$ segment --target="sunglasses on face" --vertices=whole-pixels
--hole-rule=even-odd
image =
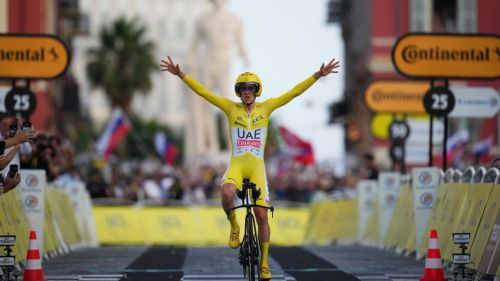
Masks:
[[[255,93],[258,91],[259,87],[259,85],[255,83],[239,83],[236,85],[236,89],[238,93],[242,93],[244,91],[250,91],[254,93]]]

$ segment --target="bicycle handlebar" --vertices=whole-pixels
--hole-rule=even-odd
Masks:
[[[257,207],[266,209],[270,210],[272,214],[272,218],[273,218],[274,212],[274,207],[272,206],[266,206],[254,204],[243,204],[241,205],[227,209],[226,208],[226,213],[230,213],[229,212],[240,208],[244,208]]]

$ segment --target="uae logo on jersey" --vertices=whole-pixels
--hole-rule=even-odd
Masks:
[[[237,128],[236,132],[237,134],[236,145],[240,147],[243,146],[248,146],[258,148],[262,147],[261,146],[263,135],[261,129],[250,130],[246,130],[238,128]]]

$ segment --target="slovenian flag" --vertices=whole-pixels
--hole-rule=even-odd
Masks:
[[[164,133],[162,132],[157,132],[155,135],[155,148],[160,157],[162,158],[164,162],[169,164],[172,165],[174,164],[179,152],[176,145],[170,141],[168,139]]]
[[[131,124],[126,116],[120,108],[115,108],[113,112],[110,120],[105,129],[103,133],[98,140],[96,146],[97,151],[106,161],[110,160],[113,151],[122,139],[128,134],[131,129]]]

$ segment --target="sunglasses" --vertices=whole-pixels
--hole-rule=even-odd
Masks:
[[[255,93],[258,91],[259,87],[260,86],[256,83],[251,83],[244,82],[236,84],[236,90],[239,94],[240,93],[244,91],[248,91],[247,90],[252,92]]]

